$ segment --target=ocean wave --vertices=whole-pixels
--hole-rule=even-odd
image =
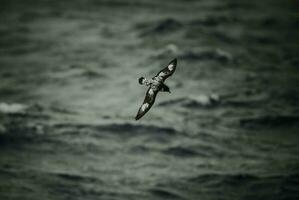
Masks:
[[[15,120],[13,121],[9,121],[3,124],[0,124],[0,144],[3,146],[7,146],[11,145],[22,144],[38,142],[43,138],[39,136],[43,136],[45,132],[45,128],[43,125],[37,124],[33,124],[35,125],[25,123],[20,120]]]
[[[98,72],[94,70],[86,70],[82,72],[79,76],[85,77],[89,79],[93,79],[106,78],[106,77],[107,76],[102,73]]]
[[[222,99],[221,104],[221,106],[227,107],[240,108],[242,107],[243,108],[260,107],[266,104],[264,103],[267,103],[268,97],[269,96],[264,95],[258,96],[243,95],[245,96],[237,97],[229,97],[227,98],[223,96],[221,99]]]
[[[251,188],[253,189],[259,186],[263,185],[280,184],[284,187],[297,187],[299,184],[299,174],[279,175],[259,176],[251,174],[244,173],[236,174],[222,174],[212,173],[210,174],[203,174],[196,177],[191,178],[187,179],[188,182],[201,184],[210,187],[215,187],[215,186],[219,187],[223,186],[227,187],[232,186],[241,186],[248,185],[248,187],[251,183]],[[247,189],[250,190],[249,186]]]
[[[154,58],[163,59],[168,58],[170,55],[177,58],[182,60],[197,61],[213,60],[222,63],[226,63],[235,62],[236,60],[231,54],[223,50],[219,49],[211,49],[191,50],[179,50],[179,49],[176,45],[172,44],[168,44],[162,49],[157,51],[153,56]]]
[[[37,118],[44,119],[49,117],[44,113],[42,112],[44,109],[41,105],[34,103],[36,104],[31,104],[13,103],[9,103],[4,102],[0,103],[0,114],[2,114],[6,116],[11,116],[16,118],[21,117],[26,118]]]
[[[229,53],[223,50],[219,49],[206,49],[204,50],[189,50],[179,53],[178,57],[179,59],[192,60],[215,60],[222,63],[230,62],[234,61],[234,60],[233,56]]]
[[[155,196],[160,197],[158,198],[169,199],[185,199],[185,198],[173,191],[171,191],[168,189],[156,188],[152,188],[154,189],[149,189],[148,191]]]
[[[216,108],[214,107],[220,108],[218,107],[225,108],[257,108],[261,107],[267,103],[268,97],[266,96],[252,96],[254,97],[246,96],[239,97],[213,94],[209,94],[207,95],[195,95],[178,98],[163,101],[157,104],[159,106],[165,107],[172,106],[178,107],[193,108]]]
[[[96,183],[100,184],[104,182],[98,179],[98,178],[87,176],[80,175],[76,174],[66,173],[59,173],[61,172],[53,173],[51,172],[50,174],[53,176],[55,176],[59,178],[61,178],[68,181],[73,181],[83,183]]]
[[[215,15],[209,16],[209,15],[204,18],[199,18],[191,20],[189,23],[190,26],[214,26],[223,25],[225,23],[233,23],[240,22],[240,19],[233,16],[227,15]]]
[[[217,174],[211,173],[213,174],[205,174],[197,176],[198,177],[191,178],[187,181],[198,183],[215,182],[215,180],[222,182],[226,184],[238,184],[238,183],[250,181],[256,180],[260,179],[257,176],[249,174]]]
[[[158,185],[160,190],[156,191],[156,188],[149,190],[162,199],[185,199],[186,197],[190,197],[189,194],[196,194],[196,199],[297,199],[299,194],[297,189],[299,178],[298,174],[278,175],[260,176],[248,173],[226,174],[228,173],[209,173],[205,174],[202,174],[198,176],[189,178],[184,178],[174,181],[164,182]]]
[[[165,18],[167,19],[158,20],[160,21],[146,22],[140,23],[136,25],[137,30],[141,31],[139,35],[142,37],[151,35],[162,34],[168,34],[178,30],[182,28],[183,24],[179,21],[175,19],[171,18]]]
[[[60,130],[58,129],[65,130],[74,130],[87,129],[92,130],[98,133],[103,132],[108,132],[112,134],[126,135],[147,134],[156,135],[154,134],[163,135],[174,135],[178,133],[174,128],[167,127],[163,127],[152,125],[142,125],[130,123],[113,123],[109,124],[103,124],[99,125],[89,124],[58,124],[54,125],[54,128]]]
[[[282,116],[284,115],[279,115],[277,116],[263,116],[255,118],[242,119],[240,120],[240,124],[242,127],[249,128],[265,128],[284,127],[295,126],[299,125],[299,116],[295,115],[290,115]]]
[[[23,113],[27,110],[28,106],[23,104],[17,103],[7,103],[4,102],[0,103],[0,111],[1,113],[12,114],[19,113]]]
[[[208,107],[212,107],[217,105],[220,103],[220,99],[218,95],[214,94],[210,95],[206,95],[192,96],[179,98],[170,100],[164,101],[158,104],[158,106],[179,106],[189,108],[195,108]]]
[[[163,153],[170,155],[171,155],[184,158],[192,157],[200,155],[198,153],[190,148],[184,147],[170,147],[163,151]]]
[[[222,10],[229,9],[233,10],[238,9],[247,10],[251,10],[257,7],[256,6],[253,2],[246,2],[242,3],[240,2],[236,2],[232,1],[232,2],[229,1],[223,4],[219,4],[219,5],[215,7],[215,10]]]
[[[5,122],[0,124],[0,143],[3,146],[7,146],[19,144],[40,143],[50,144],[55,146],[66,147],[62,150],[77,152],[83,150],[90,152],[96,152],[100,151],[104,154],[105,150],[97,147],[93,140],[111,139],[111,137],[124,138],[128,139],[135,136],[144,137],[150,140],[161,141],[165,141],[179,133],[177,130],[171,127],[163,127],[152,125],[143,125],[126,123],[97,124],[82,124],[62,123],[50,125],[46,122],[28,122],[27,120],[19,119],[19,120],[14,117]],[[139,151],[147,151],[145,147],[140,147]],[[76,150],[76,145],[81,145],[80,150]],[[82,140],[82,143],[78,142]]]
[[[225,148],[222,148],[221,145],[223,145],[228,142],[226,141],[219,141],[219,139],[213,137],[212,141],[206,141],[205,139],[205,143],[195,145],[185,146],[178,146],[168,147],[161,151],[161,153],[168,155],[175,156],[173,157],[188,158],[217,158],[230,157],[230,158],[235,156],[235,153],[229,149]],[[213,144],[218,143],[217,146]],[[198,139],[201,139],[200,135]]]
[[[157,50],[152,57],[155,59],[165,59],[171,57],[178,57],[179,53],[179,49],[178,46],[172,43],[168,44],[164,47],[160,49]]]

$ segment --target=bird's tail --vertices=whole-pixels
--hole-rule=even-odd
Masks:
[[[169,87],[165,84],[163,82],[163,84],[160,91],[163,92],[167,92],[171,93]]]

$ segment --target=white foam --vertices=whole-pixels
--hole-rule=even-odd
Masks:
[[[14,103],[10,104],[6,103],[0,103],[0,112],[5,113],[19,113],[24,112],[27,108],[27,106],[22,104]]]

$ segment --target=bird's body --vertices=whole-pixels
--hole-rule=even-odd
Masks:
[[[169,87],[163,83],[163,81],[154,77],[155,78],[153,78],[149,80],[148,80],[145,78],[144,77],[142,83],[140,83],[140,84],[152,87],[153,88],[159,88],[159,91],[164,92],[170,92],[169,89]]]
[[[163,69],[159,72],[156,76],[149,80],[143,77],[139,78],[139,84],[149,86],[149,89],[147,90],[145,98],[143,103],[139,109],[137,114],[135,118],[137,120],[139,119],[151,108],[155,101],[156,96],[159,91],[163,92],[167,92],[171,93],[168,86],[164,84],[164,82],[167,78],[173,74],[176,68],[177,61],[178,60],[174,59]]]

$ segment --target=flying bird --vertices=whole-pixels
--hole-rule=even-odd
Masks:
[[[154,103],[158,92],[160,91],[163,92],[167,92],[171,93],[169,87],[165,84],[164,83],[165,80],[173,74],[176,68],[177,63],[177,59],[173,59],[170,63],[155,76],[152,79],[148,80],[146,78],[142,77],[138,78],[139,84],[149,86],[149,89],[147,90],[145,98],[142,104],[139,109],[137,114],[135,118],[137,120],[144,116],[150,109]]]

